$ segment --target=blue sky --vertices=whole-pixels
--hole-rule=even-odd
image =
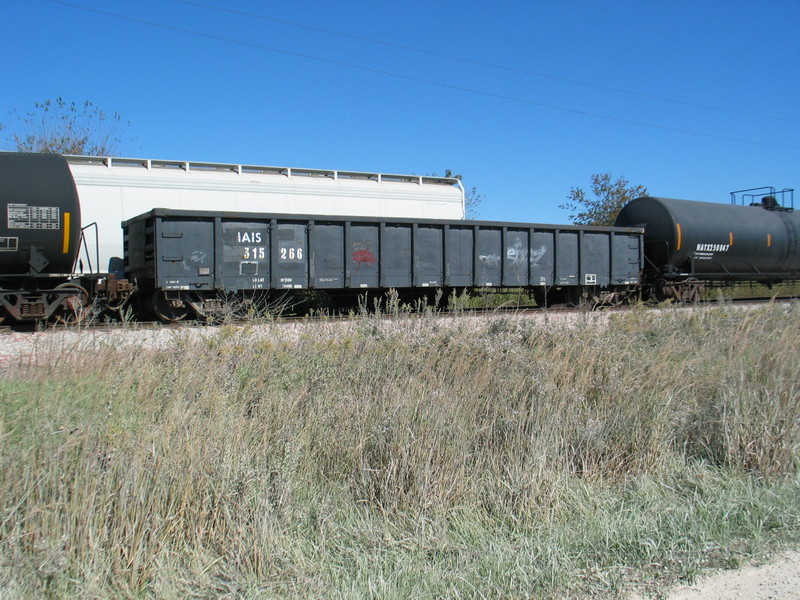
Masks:
[[[121,133],[123,156],[421,174],[454,170],[486,197],[478,215],[484,220],[567,223],[567,213],[558,208],[573,186],[588,188],[592,173],[609,172],[646,186],[652,195],[725,202],[731,190],[765,185],[800,187],[800,82],[800,1],[540,1],[374,1],[166,0],[9,0],[4,6],[0,47],[4,59],[0,103],[0,122],[14,126],[9,110],[28,111],[35,102],[60,96],[71,101],[88,101],[131,122]]]

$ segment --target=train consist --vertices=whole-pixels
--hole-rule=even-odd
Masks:
[[[16,321],[81,319],[90,306],[109,314],[124,309],[168,321],[213,317],[225,311],[240,313],[272,296],[318,289],[341,303],[353,302],[360,294],[396,290],[401,298],[432,297],[438,289],[445,292],[502,287],[526,288],[541,305],[619,304],[638,296],[694,301],[704,284],[754,280],[769,284],[798,278],[800,219],[793,210],[792,190],[751,190],[735,195],[732,205],[643,197],[628,203],[612,227],[598,227],[465,221],[463,187],[455,179],[202,163],[10,153],[0,153],[0,208],[7,218],[0,222],[0,317]]]

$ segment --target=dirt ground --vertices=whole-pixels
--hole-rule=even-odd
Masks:
[[[715,572],[700,578],[694,585],[675,588],[666,596],[667,600],[800,600],[800,552],[788,552],[775,557],[765,564],[758,566],[747,566],[737,570]],[[641,600],[640,596],[635,596],[630,600]]]

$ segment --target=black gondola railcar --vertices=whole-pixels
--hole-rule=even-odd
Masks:
[[[637,289],[643,249],[641,229],[465,221],[393,219],[170,210],[156,209],[124,222],[125,276],[137,282],[152,311],[162,319],[175,320],[196,314],[201,316],[213,313],[223,298],[275,291],[317,289],[353,298],[366,291],[379,292],[394,288],[403,298],[424,295],[435,289],[506,287],[529,288],[540,302],[619,301]]]

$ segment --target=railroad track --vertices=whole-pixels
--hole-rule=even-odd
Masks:
[[[127,328],[150,330],[201,328],[228,325],[237,325],[267,323],[292,323],[334,321],[347,321],[357,319],[367,314],[374,316],[374,312],[359,311],[346,313],[290,315],[280,315],[264,318],[259,317],[240,319],[226,317],[215,321],[188,320],[173,322],[149,321],[85,321],[78,323],[38,323],[24,322],[16,324],[7,322],[0,326],[0,335],[12,333],[50,331],[100,331]],[[431,309],[429,313],[441,316],[465,317],[472,316],[486,316],[508,314],[537,314],[546,313],[560,314],[598,311],[607,312],[622,312],[631,309],[634,305],[606,307],[580,307],[557,305],[545,308],[530,304],[510,304],[506,305],[481,307],[461,307],[454,309]],[[723,302],[737,305],[760,304],[798,300],[797,296],[773,296],[769,297],[743,297],[723,300]],[[650,308],[677,307],[688,309],[718,305],[721,301],[709,299],[693,304],[652,304]],[[390,319],[415,314],[424,314],[424,312],[402,309],[395,311],[387,311],[380,314],[384,318]]]

